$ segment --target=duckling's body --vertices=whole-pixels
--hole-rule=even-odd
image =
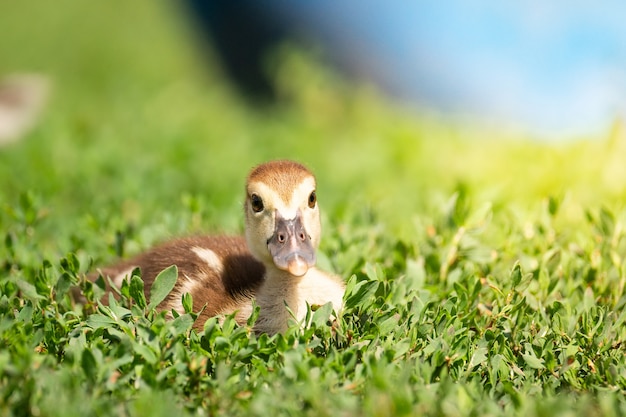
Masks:
[[[236,313],[236,320],[243,325],[251,314],[254,301],[260,308],[254,331],[273,334],[287,329],[292,313],[299,322],[306,316],[307,305],[321,305],[331,302],[335,311],[341,311],[344,285],[340,278],[315,268],[315,251],[319,243],[320,233],[319,210],[317,203],[314,177],[304,166],[290,161],[275,161],[258,166],[250,173],[246,186],[246,237],[210,236],[177,239],[156,247],[128,261],[101,270],[101,275],[110,277],[114,285],[119,286],[134,268],[140,267],[146,290],[150,287],[158,273],[174,264],[178,269],[178,280],[172,292],[160,305],[160,309],[182,311],[182,294],[191,293],[195,310],[199,311],[204,307],[195,324],[195,328],[202,328],[207,319],[216,315]]]
[[[274,333],[286,331],[289,322],[292,318],[291,313],[284,307],[287,305],[299,323],[304,319],[307,311],[307,303],[309,306],[322,305],[331,302],[335,311],[340,311],[343,303],[344,285],[339,278],[328,274],[314,267],[309,269],[303,277],[294,277],[287,273],[279,274],[267,278],[256,294],[256,302],[262,310],[255,325],[255,330],[262,333]]]

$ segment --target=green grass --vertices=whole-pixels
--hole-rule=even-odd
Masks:
[[[226,83],[211,54],[203,56],[182,13],[171,2],[130,2],[79,3],[64,1],[33,7],[27,2],[6,2],[0,15],[0,73],[35,71],[48,75],[54,90],[40,124],[21,142],[0,149],[0,415],[343,415],[522,416],[584,415],[611,416],[626,415],[626,311],[625,166],[626,139],[619,122],[600,137],[553,143],[535,141],[518,132],[430,116],[386,103],[372,88],[345,84],[320,64],[316,57],[288,46],[278,51],[271,66],[283,100],[271,109],[245,104]],[[348,284],[345,313],[334,327],[328,326],[329,311],[323,308],[310,314],[308,326],[273,337],[251,335],[249,328],[209,320],[203,332],[192,331],[190,312],[170,321],[143,305],[135,278],[120,301],[106,308],[93,302],[99,291],[81,280],[85,273],[122,255],[131,255],[169,237],[195,233],[241,233],[243,179],[252,164],[286,156],[306,163],[318,174],[324,231],[319,263],[343,276]],[[85,308],[72,304],[67,291],[78,284],[91,301]]]

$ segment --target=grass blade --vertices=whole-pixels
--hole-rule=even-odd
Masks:
[[[178,273],[176,265],[172,265],[159,273],[155,279],[150,290],[150,302],[148,305],[148,310],[153,309],[159,305],[164,300],[174,287],[178,277]]]

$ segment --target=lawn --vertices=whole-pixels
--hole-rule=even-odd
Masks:
[[[619,121],[598,136],[547,142],[530,137],[520,130],[446,118],[393,105],[370,86],[350,85],[324,66],[319,56],[287,45],[276,51],[271,67],[281,99],[273,106],[250,105],[227,83],[212,53],[195,42],[189,21],[174,2],[141,0],[81,3],[60,0],[53,3],[4,2],[0,16],[0,74],[35,72],[48,77],[52,92],[39,124],[21,141],[0,148],[0,415],[70,416],[75,415],[180,415],[511,416],[626,415],[626,230],[626,135]],[[84,273],[172,237],[201,233],[241,233],[244,176],[252,165],[274,158],[291,158],[307,164],[317,174],[324,229],[319,264],[347,281],[346,309],[334,327],[328,326],[329,310],[312,311],[305,326],[274,337],[256,336],[227,317],[226,322],[208,321],[202,333],[191,330],[192,313],[170,320],[134,301],[131,293],[107,308],[94,302],[98,290],[84,282]],[[83,306],[71,302],[69,289],[78,285],[91,301]]]

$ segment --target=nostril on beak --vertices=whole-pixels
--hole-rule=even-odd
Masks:
[[[279,233],[278,236],[278,242],[280,243],[284,243],[286,239],[284,234],[283,233]]]
[[[304,233],[305,232],[300,232],[299,234],[299,238],[301,241],[305,241],[306,237]]]

